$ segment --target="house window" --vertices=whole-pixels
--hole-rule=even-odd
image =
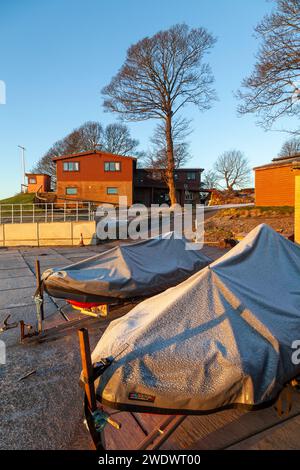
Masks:
[[[193,201],[193,193],[189,191],[185,191],[185,200],[188,201]]]
[[[175,172],[174,175],[174,180],[177,181],[178,181],[179,177],[178,173]]]
[[[77,191],[78,192],[76,187],[67,187],[66,190],[66,195],[77,195]]]
[[[114,172],[115,171],[119,171],[121,170],[121,166],[120,162],[106,162],[105,161],[104,166],[105,171],[110,171]]]
[[[158,171],[153,171],[151,177],[152,175],[152,179],[157,180],[161,180],[161,173]]]
[[[30,177],[28,183],[31,184],[36,184],[36,178],[34,177]]]
[[[118,194],[118,188],[114,187],[107,187],[107,194],[110,195],[114,195]]]
[[[194,172],[188,172],[187,175],[187,180],[196,180],[196,173]]]
[[[64,161],[63,166],[64,171],[79,171],[79,162],[65,162]]]

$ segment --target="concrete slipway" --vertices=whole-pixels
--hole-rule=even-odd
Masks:
[[[5,342],[7,355],[6,365],[0,365],[0,449],[83,449],[92,448],[90,439],[82,424],[82,391],[78,385],[78,380],[81,367],[76,329],[73,333],[52,341],[23,345],[19,344],[19,327],[0,333],[0,339]],[[235,448],[299,448],[300,401],[299,396],[295,393],[292,412],[286,417],[279,419],[273,408],[257,412],[247,412],[235,410],[224,411],[208,416],[188,417],[169,440],[164,444],[164,448],[196,448],[200,449]],[[34,263],[38,256],[43,270],[49,267],[65,265],[85,258],[112,246],[112,244],[88,247],[68,247],[0,249],[0,323],[10,314],[10,323],[22,320],[29,324],[35,324],[35,305],[32,297],[35,290]],[[63,302],[46,297],[45,307],[46,327],[54,326],[65,321],[58,312],[58,308]],[[98,339],[108,324],[104,319],[101,323],[88,319],[92,347]],[[217,258],[221,253],[219,249],[204,247],[205,253],[212,258]],[[131,308],[130,305],[112,313],[114,317],[123,314]],[[20,379],[32,371],[36,372],[21,381]],[[69,317],[73,319],[81,317],[70,313]],[[128,433],[123,446],[128,446]],[[128,431],[134,436],[134,429]],[[122,447],[122,439],[118,439],[119,443]]]

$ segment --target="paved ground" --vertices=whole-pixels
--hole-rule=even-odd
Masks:
[[[78,386],[80,363],[76,333],[51,343],[28,346],[19,344],[19,328],[0,333],[0,339],[5,341],[7,358],[6,365],[0,367],[0,398],[1,408],[0,448],[21,449],[47,449],[65,448],[68,441],[72,438],[82,413],[81,398],[81,391]],[[36,318],[33,297],[35,288],[34,264],[37,257],[40,259],[42,271],[49,267],[65,265],[85,258],[105,248],[101,247],[69,248],[44,248],[0,249],[0,323],[10,314],[10,323],[23,319],[26,323],[34,325]],[[48,325],[61,323],[65,321],[57,311],[62,302],[55,302],[47,296],[45,304],[45,315]],[[33,369],[37,372],[20,382],[19,379]]]
[[[82,425],[82,392],[78,385],[78,379],[81,367],[76,332],[52,341],[23,345],[19,344],[19,328],[0,333],[0,339],[5,342],[7,350],[7,361],[5,366],[0,365],[0,449],[76,449],[91,448],[90,440]],[[293,411],[288,420],[280,421],[273,409],[265,412],[243,413],[236,411],[228,411],[207,417],[189,417],[177,431],[172,439],[165,444],[165,448],[181,448],[192,447],[200,449],[209,448],[297,448],[299,442],[300,400],[296,397]],[[71,247],[0,249],[0,323],[10,313],[10,323],[23,319],[28,324],[35,324],[35,305],[32,297],[35,289],[34,264],[38,256],[43,270],[49,267],[62,266],[83,259],[113,245],[101,245],[96,247]],[[46,323],[47,327],[66,322],[57,311],[63,303],[47,297],[45,307]],[[95,324],[90,318],[91,342],[93,346],[106,328],[107,322]],[[215,259],[224,252],[216,247],[204,247],[205,254]],[[132,307],[128,306],[115,312],[114,316],[123,314]],[[35,372],[23,380],[19,380],[31,371]]]

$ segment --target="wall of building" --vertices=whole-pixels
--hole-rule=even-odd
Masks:
[[[71,158],[66,158],[56,161],[57,169],[57,196],[69,199],[86,200],[114,203],[118,203],[118,196],[127,196],[128,200],[128,204],[132,205],[133,179],[133,171],[134,159],[111,154],[92,153],[87,155],[78,156]],[[105,171],[105,162],[120,162],[121,166],[121,171]],[[79,171],[64,171],[64,163],[69,161],[72,162],[79,162]],[[77,187],[77,195],[66,195],[66,187]],[[107,187],[118,188],[118,195],[111,195],[107,194]]]
[[[255,204],[258,206],[294,206],[295,202],[295,173],[292,169],[292,165],[283,165],[281,166],[267,167],[255,170]]]
[[[68,222],[46,223],[33,223],[11,224],[0,224],[0,246],[46,246],[57,245],[78,246],[80,242],[82,233],[84,244],[87,245],[91,245],[96,244],[96,225],[95,221],[89,221],[85,222]]]
[[[50,184],[51,180],[49,176],[47,175],[40,175],[36,174],[38,175],[28,175],[28,187],[27,191],[30,193],[35,193],[39,191],[43,192],[47,192],[50,191]],[[36,183],[29,183],[30,178],[34,178],[36,179]]]
[[[118,204],[119,200],[119,196],[127,196],[128,201],[128,205],[132,205],[133,194],[131,181],[112,181],[108,182],[98,181],[57,181],[57,196],[68,199],[93,201],[107,203]],[[66,195],[66,187],[77,187],[77,194],[73,196]],[[107,195],[107,187],[113,187],[118,189],[118,195]]]

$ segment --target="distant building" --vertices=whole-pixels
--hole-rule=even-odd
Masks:
[[[136,169],[134,176],[134,201],[138,203],[142,203],[149,207],[152,204],[160,204],[169,202],[169,191],[164,177],[165,171],[157,169]],[[183,168],[175,170],[174,174],[177,202],[182,205],[189,203],[200,203],[200,196],[201,174],[204,170],[197,168]]]
[[[141,169],[136,167],[136,159],[99,151],[90,151],[81,153],[56,157],[52,159],[56,164],[56,193],[58,199],[68,199],[118,204],[119,196],[127,196],[128,206],[135,202],[142,203],[148,206],[155,202],[159,204],[169,202],[168,188],[164,176],[164,170],[150,169]],[[204,169],[194,168],[187,169],[176,169],[174,174],[177,199],[180,204],[200,202],[201,174]]]
[[[46,174],[26,173],[27,181],[27,192],[29,193],[48,192],[50,191],[51,183],[51,178],[50,176]]]
[[[271,163],[254,168],[255,174],[255,204],[258,206],[295,206],[295,172],[299,173],[297,166],[300,162],[300,155],[294,155],[296,156],[278,157],[273,159]]]
[[[94,151],[90,151],[81,153],[56,157],[52,159],[56,164],[56,172],[57,176],[56,191],[58,198],[68,199],[85,200],[99,202],[118,203],[119,196],[127,196],[129,206],[133,201],[133,174],[136,163],[136,159],[132,157],[126,157],[109,153]]]

